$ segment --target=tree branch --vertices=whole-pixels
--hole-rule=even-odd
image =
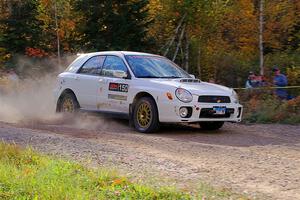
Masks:
[[[184,24],[179,38],[176,49],[174,55],[172,59],[172,61],[175,61],[176,58],[178,53],[179,48],[181,45],[182,40],[185,32],[185,29],[186,25]]]
[[[167,48],[164,53],[163,55],[166,56],[168,53],[170,49],[170,48],[173,44],[176,38],[176,36],[177,36],[180,29],[186,16],[186,12],[181,19],[177,27],[176,27],[174,35],[170,41],[164,46],[167,46]]]

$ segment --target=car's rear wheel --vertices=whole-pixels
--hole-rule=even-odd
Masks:
[[[58,106],[59,107],[58,111],[61,112],[69,113],[73,113],[77,111],[78,111],[79,107],[80,107],[78,102],[74,94],[70,93],[65,93],[61,98],[60,102]]]
[[[136,130],[143,133],[149,133],[157,131],[159,127],[158,113],[156,104],[154,100],[152,98],[148,97],[142,97],[142,98],[138,100],[134,107],[133,114],[133,122]]]
[[[199,122],[200,125],[202,129],[207,130],[217,130],[221,128],[224,124],[224,122],[222,121],[209,121],[205,122]]]

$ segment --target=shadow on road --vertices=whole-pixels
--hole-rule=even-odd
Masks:
[[[137,133],[132,126],[131,128],[127,119],[118,119],[110,116],[95,114],[85,114],[70,117],[66,117],[51,123],[31,122],[24,125],[28,128],[45,130],[74,137],[87,138],[87,139],[100,138],[103,136],[109,136],[126,138],[139,137],[154,139],[159,138],[172,139],[184,142],[194,142],[203,144],[228,146],[237,147],[263,146],[268,145],[280,145],[297,146],[299,149],[300,143],[300,126],[281,125],[277,124],[259,125],[250,125],[226,123],[220,130],[212,131],[207,131],[203,130],[196,124],[189,125],[187,124],[166,124],[161,126],[160,130],[156,133],[148,134]],[[19,126],[24,126],[23,124]]]
[[[196,125],[167,125],[162,127],[159,136],[167,138],[178,139],[185,141],[189,141],[201,143],[205,144],[222,145],[236,147],[264,146],[267,145],[286,145],[291,146],[296,145],[300,145],[300,126],[296,126],[273,124],[248,125],[240,124],[225,123],[225,124],[220,130],[212,131],[208,131],[202,130]]]
[[[164,124],[157,133],[145,134],[145,137],[153,137],[168,138],[178,140],[185,142],[193,142],[205,144],[218,145],[237,147],[263,146],[270,145],[285,145],[289,146],[300,145],[300,126],[273,124],[257,124],[249,125],[234,123],[226,123],[220,130],[210,131],[204,130],[197,124]],[[117,132],[121,134],[132,134],[139,135],[143,134],[135,131],[133,127],[129,127],[129,121],[125,119],[119,119],[108,117],[107,120],[115,126],[109,127],[106,131],[113,132]]]

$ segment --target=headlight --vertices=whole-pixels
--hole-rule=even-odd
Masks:
[[[188,103],[192,101],[193,100],[193,96],[192,95],[189,91],[182,88],[178,88],[177,90],[176,88],[175,94],[177,98],[181,101],[185,103]]]
[[[237,93],[232,89],[232,95],[231,95],[233,98],[234,99],[234,103],[239,103],[239,98]]]

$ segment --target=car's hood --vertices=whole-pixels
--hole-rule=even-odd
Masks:
[[[160,84],[172,86],[178,88],[183,88],[191,92],[192,94],[197,95],[218,95],[231,96],[233,90],[229,88],[221,85],[206,82],[198,81],[196,79],[153,79],[150,81],[157,84]],[[189,80],[193,80],[193,82],[189,82]]]

